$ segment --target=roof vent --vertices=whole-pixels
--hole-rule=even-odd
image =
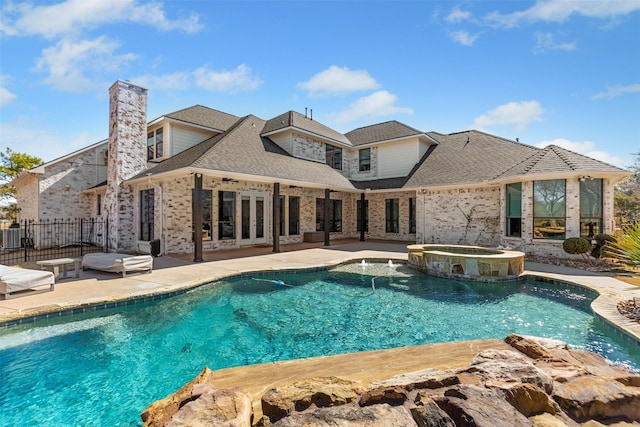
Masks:
[[[310,115],[308,117],[307,112],[308,108],[306,106],[305,108],[305,118],[310,118],[308,119],[313,120],[313,109],[308,110],[310,111]]]

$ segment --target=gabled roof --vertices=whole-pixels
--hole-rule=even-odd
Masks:
[[[365,144],[393,140],[413,136],[425,135],[425,133],[397,121],[394,120],[386,122],[359,128],[353,130],[345,134],[345,135],[354,146],[357,146]]]
[[[614,172],[629,172],[614,166],[606,163],[554,145],[549,145],[528,157],[494,177],[496,180],[519,176],[536,176],[546,174],[590,173],[599,172],[611,173]]]
[[[213,109],[200,105],[197,105],[164,115],[166,117],[188,123],[202,126],[222,131],[228,130],[239,118],[236,116]]]
[[[137,175],[134,179],[143,177],[150,173],[156,175],[186,168],[201,169],[267,178],[278,180],[294,181],[333,188],[354,189],[349,180],[326,164],[300,159],[290,156],[269,139],[261,136],[261,131],[267,123],[261,119],[251,115],[240,119],[223,134],[217,135],[162,162],[153,168]]]
[[[427,134],[438,142],[438,145],[429,153],[405,184],[406,188],[468,184],[476,184],[491,180],[498,174],[510,168],[524,158],[527,158],[541,150],[534,147],[474,130],[445,135],[433,132]]]
[[[294,128],[315,135],[320,138],[346,145],[351,145],[348,139],[342,134],[312,119],[294,111],[289,111],[265,122],[265,125],[262,131],[263,136],[267,136],[289,128]]]

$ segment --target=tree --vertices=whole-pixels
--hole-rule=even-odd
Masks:
[[[614,194],[614,206],[616,222],[617,226],[620,227],[628,223],[636,221],[640,221],[640,152],[634,154],[635,158],[634,163],[630,169],[634,174],[626,181],[616,186]]]
[[[16,190],[8,185],[10,181],[19,175],[22,171],[31,169],[43,163],[41,159],[37,157],[22,153],[16,152],[7,147],[5,152],[0,152],[0,201],[15,200]]]

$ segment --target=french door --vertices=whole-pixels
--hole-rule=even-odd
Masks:
[[[241,204],[241,245],[250,245],[265,244],[267,241],[267,232],[266,228],[268,215],[268,193],[255,191],[240,192]]]

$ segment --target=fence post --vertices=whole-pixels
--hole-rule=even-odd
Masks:
[[[82,258],[83,254],[84,247],[83,230],[83,218],[80,218],[80,255]]]
[[[24,247],[24,262],[26,263],[28,260],[28,220],[24,220],[24,236],[21,240],[22,243]]]
[[[107,216],[105,220],[105,228],[106,232],[105,232],[104,248],[104,252],[109,252],[109,228],[109,217]]]

